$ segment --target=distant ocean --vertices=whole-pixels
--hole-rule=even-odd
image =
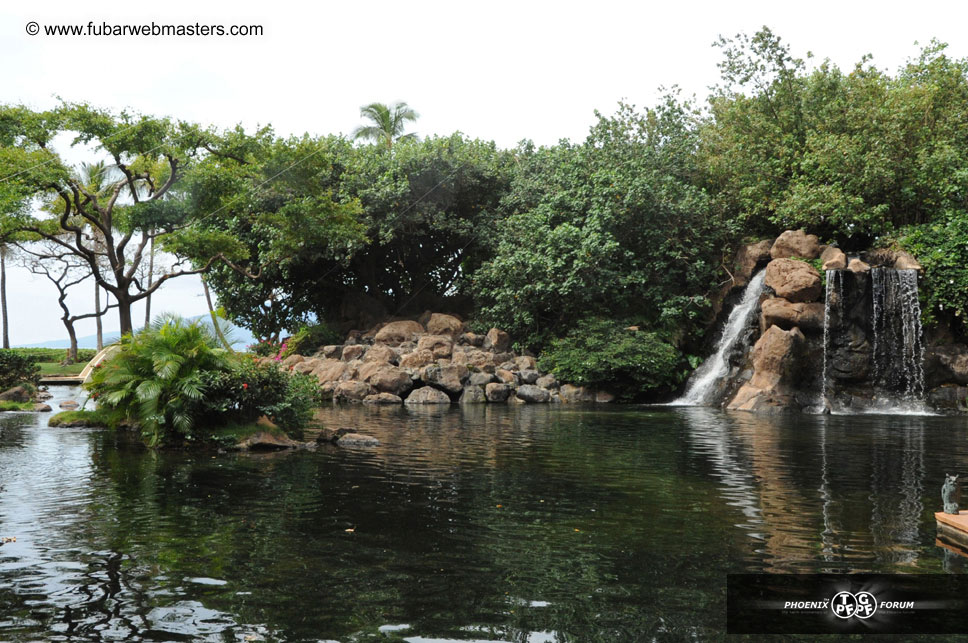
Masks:
[[[231,324],[231,334],[236,348],[243,348],[256,342],[255,338],[249,330]],[[20,345],[20,347],[41,348],[60,348],[67,349],[69,345],[69,340],[66,336],[61,339],[54,339],[39,343]],[[78,348],[97,348],[97,338],[96,334],[78,337]],[[104,331],[104,345],[117,341],[119,337],[119,330]],[[200,315],[189,319],[193,320],[200,319],[211,325],[209,315]]]

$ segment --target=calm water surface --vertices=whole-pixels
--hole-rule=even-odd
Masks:
[[[154,453],[118,445],[109,431],[47,428],[45,414],[0,413],[0,535],[18,539],[0,547],[0,640],[211,641],[500,641],[527,642],[719,639],[724,628],[725,574],[735,572],[893,571],[923,573],[963,573],[963,559],[935,545],[933,512],[940,509],[940,488],[945,470],[964,470],[968,457],[968,422],[964,418],[871,416],[767,417],[691,408],[488,407],[423,411],[352,408],[326,410],[328,425],[357,427],[383,441],[376,449],[337,449],[264,454]],[[52,405],[78,391],[60,388]]]

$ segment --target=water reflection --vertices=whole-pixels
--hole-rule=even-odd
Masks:
[[[157,453],[121,446],[110,433],[78,429],[49,429],[39,414],[0,415],[0,534],[19,538],[0,548],[0,637],[87,640],[386,640],[627,641],[715,637],[721,634],[724,574],[743,571],[964,571],[959,555],[935,546],[933,517],[942,475],[968,455],[962,419],[870,416],[758,416],[693,408],[486,407],[424,411],[351,407],[325,410],[327,426],[350,426],[380,438],[381,447],[251,455]]]

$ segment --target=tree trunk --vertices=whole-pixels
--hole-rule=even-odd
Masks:
[[[4,350],[10,348],[8,321],[6,291],[6,283],[5,264],[6,246],[0,246],[0,309],[2,309],[3,341],[2,341]]]
[[[202,281],[204,291],[213,326],[214,331],[224,346],[229,352],[234,353],[234,351],[222,332],[215,312],[207,283],[203,276]]]
[[[149,289],[152,285],[153,275],[154,253],[154,238],[152,238],[150,243],[148,276],[147,283]],[[146,298],[145,323],[145,329],[150,325],[151,303],[152,294],[149,294]]]
[[[102,315],[97,314],[95,318],[96,322],[96,331],[97,349],[99,353],[103,348],[103,336]],[[95,312],[97,313],[101,310],[100,305],[100,287],[95,280]]]
[[[118,301],[118,307],[120,326],[120,331],[121,335],[131,334],[133,330],[131,311],[131,302],[126,298],[117,297]]]
[[[70,345],[68,353],[68,359],[70,363],[76,363],[78,359],[78,349],[76,333],[73,323],[65,318],[64,323],[69,335]]]

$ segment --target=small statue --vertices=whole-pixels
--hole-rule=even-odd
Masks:
[[[958,483],[959,474],[952,475],[945,473],[945,481],[942,490],[942,497],[944,505],[944,513],[953,514],[957,515],[959,512],[959,505],[961,494],[960,486]]]

